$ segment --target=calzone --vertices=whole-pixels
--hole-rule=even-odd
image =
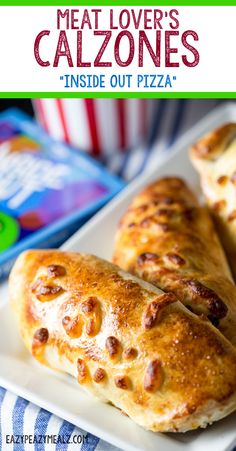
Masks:
[[[234,278],[236,281],[236,124],[229,123],[213,131],[202,138],[192,146],[190,153],[191,159],[195,167],[199,172],[201,178],[202,188],[207,200],[209,207],[214,219],[223,245],[228,256]]]
[[[226,259],[209,214],[205,207],[200,206],[195,196],[183,180],[175,177],[165,177],[153,183],[136,196],[121,220],[117,232],[113,261],[124,269],[152,283],[167,292],[174,293],[185,306],[196,314],[202,315],[223,333],[232,343],[236,346],[236,291]]]
[[[167,293],[123,271],[118,267],[94,256],[53,251],[28,251],[19,257],[10,275],[10,300],[26,347],[39,362],[72,375],[78,380],[78,384],[92,394],[122,410],[141,426],[154,431],[185,431],[204,426],[225,416],[236,409],[236,351],[232,345],[210,322],[188,310],[173,294]],[[219,301],[221,312],[225,309]]]

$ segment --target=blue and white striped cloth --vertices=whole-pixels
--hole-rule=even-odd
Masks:
[[[126,153],[117,153],[115,156],[113,155],[103,162],[111,171],[116,173],[126,180],[129,181],[144,171],[147,171],[155,165],[158,166],[158,162],[163,152],[167,152],[175,142],[182,134],[199,121],[202,117],[219,104],[220,100],[201,100],[173,99],[169,100],[165,99],[160,99],[155,102],[154,110],[152,131],[145,145]]]
[[[118,451],[118,449],[90,434],[44,410],[0,387],[0,450],[5,451],[49,451],[80,451]],[[161,99],[156,102],[156,107],[154,117],[154,126],[153,131],[145,148],[139,148],[125,154],[120,154],[105,162],[105,163],[111,171],[115,172],[128,181],[154,165],[158,165],[158,160],[163,152],[167,152],[170,147],[180,136],[185,131],[194,124],[208,112],[217,105],[219,101],[215,100],[165,100]],[[43,443],[32,444],[34,443],[20,444],[6,443],[7,437],[11,437],[13,433],[15,436],[24,434],[32,436],[39,436],[44,435],[64,437],[65,442],[70,438],[70,443],[45,444]],[[73,443],[73,437],[87,437],[83,444]]]

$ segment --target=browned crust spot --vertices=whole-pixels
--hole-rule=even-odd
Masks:
[[[154,392],[158,390],[162,384],[163,382],[163,373],[161,363],[159,359],[155,359],[148,364],[145,375],[144,380],[144,389],[149,392]]]
[[[148,188],[148,190],[152,196],[152,201],[153,205],[158,206],[159,204],[168,205],[173,205],[175,202],[175,200],[171,197],[164,195],[160,193],[156,193],[152,191],[154,186],[157,184],[155,182],[154,185],[150,185]],[[160,181],[161,183],[161,180]]]
[[[88,299],[81,304],[81,309],[84,314],[89,314],[93,312],[96,308],[98,304],[98,299],[95,297],[89,297]]]
[[[106,376],[106,374],[105,370],[101,368],[97,368],[97,369],[94,374],[93,376],[93,380],[97,383],[99,383],[105,380]]]
[[[169,208],[170,209],[164,208],[160,208],[155,212],[155,216],[166,216],[168,218],[172,218],[174,214],[174,211],[173,210]]]
[[[157,254],[149,252],[145,252],[138,256],[137,261],[138,265],[140,265],[140,266],[147,263],[157,263],[159,256]]]
[[[120,346],[119,340],[115,337],[113,336],[109,336],[106,340],[105,346],[111,358],[113,358],[117,356],[119,354]]]
[[[38,346],[45,345],[47,342],[49,337],[49,333],[47,328],[41,328],[35,331],[33,338],[33,344],[34,346]]]
[[[228,177],[225,175],[220,176],[217,180],[217,183],[222,186],[225,186],[228,181]]]
[[[190,279],[192,280],[184,280],[183,283],[188,286],[193,293],[197,295],[204,300],[205,300],[210,313],[212,315],[216,318],[221,319],[225,317],[228,311],[228,309],[226,305],[213,290],[207,287],[206,287],[200,282],[196,280]]]
[[[141,220],[140,225],[143,228],[148,228],[153,225],[158,229],[161,231],[166,232],[171,230],[170,225],[167,223],[162,223],[157,221],[154,216],[150,216]]]
[[[193,221],[196,214],[196,208],[187,208],[183,210],[182,215],[187,221]]]
[[[125,349],[123,353],[123,358],[127,360],[132,360],[136,358],[138,354],[138,352],[135,348],[131,347],[130,347],[126,349]]]
[[[185,265],[186,261],[179,255],[178,254],[169,252],[165,255],[165,259],[166,259],[175,265],[179,267]]]
[[[32,288],[32,292],[34,293],[38,300],[42,301],[40,302],[45,302],[50,301],[54,299],[58,296],[64,292],[63,288],[59,286],[55,285],[42,285],[42,281],[38,280],[33,284]]]
[[[60,265],[49,265],[47,268],[47,273],[49,277],[61,277],[66,275],[66,271],[65,267],[64,267]]]
[[[86,324],[85,329],[88,336],[94,336],[99,332],[101,325],[102,319],[99,300],[95,297],[92,296],[88,298],[81,304],[81,310],[85,316],[85,322]]]
[[[74,338],[78,338],[81,336],[82,330],[82,324],[79,316],[75,317],[77,318],[72,319],[68,316],[65,316],[62,320],[62,324],[68,336],[73,339]]]
[[[79,358],[77,361],[78,378],[78,382],[81,384],[82,384],[86,381],[88,374],[88,373],[85,361],[84,360]]]
[[[150,217],[147,217],[141,220],[140,225],[141,227],[146,228],[144,227],[148,227],[153,223],[153,219],[150,215]]]
[[[92,319],[90,319],[87,324],[86,327],[86,331],[87,335],[92,336],[94,336],[95,335],[97,331],[96,330],[96,325],[94,320]]]
[[[192,414],[197,410],[197,407],[194,405],[186,404],[185,408],[179,412],[176,413],[173,417],[173,419],[176,419],[183,418]]]
[[[132,228],[136,226],[136,225],[133,221],[131,224],[130,222],[127,226],[128,228]]]
[[[144,204],[142,205],[141,205],[135,208],[135,211],[141,213],[145,212],[148,208],[148,205]]]
[[[128,376],[116,376],[114,379],[115,384],[117,388],[124,390],[126,390],[130,389],[131,384],[130,380]]]
[[[159,296],[156,300],[151,302],[148,306],[144,314],[143,319],[143,328],[147,330],[152,328],[157,324],[160,319],[161,315],[161,313],[166,306],[177,301],[176,296],[171,293],[167,293],[169,294],[164,294]]]

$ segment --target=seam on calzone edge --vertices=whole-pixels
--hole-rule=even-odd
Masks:
[[[117,231],[113,261],[124,269],[142,278],[164,290],[175,294],[181,302],[195,313],[204,317],[212,322],[236,346],[236,291],[226,259],[207,209],[199,205],[197,199],[184,181],[176,177],[165,177],[153,183],[136,196],[121,220]]]
[[[231,123],[223,126],[209,133],[191,147],[190,156],[193,164],[200,174],[201,180],[202,188],[207,200],[209,208],[212,214],[219,233],[220,238],[227,254],[234,278],[236,281],[236,124]]]
[[[128,414],[132,419],[145,428],[155,431],[185,431],[206,425],[223,417],[236,409],[236,352],[233,346],[210,324],[190,312],[171,294],[167,294],[145,282],[121,270],[117,266],[93,256],[55,251],[29,251],[19,257],[10,275],[10,299],[24,342],[29,350],[38,361],[51,367],[69,373],[77,378],[79,384],[92,394],[113,404]]]

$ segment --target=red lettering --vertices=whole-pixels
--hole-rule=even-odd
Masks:
[[[89,62],[83,62],[82,59],[82,31],[78,31],[77,34],[77,67],[91,67],[91,63]]]
[[[94,67],[111,67],[113,63],[109,62],[101,62],[101,59],[108,44],[110,40],[112,33],[111,31],[94,31],[94,35],[105,36],[105,38],[99,51],[94,61]]]
[[[146,34],[144,31],[140,31],[139,36],[139,67],[143,67],[143,62],[144,44],[145,44],[150,55],[156,67],[160,67],[160,61],[161,45],[160,47],[161,39],[161,31],[159,30],[157,31],[156,32],[156,51],[155,53]]]
[[[121,11],[119,18],[119,27],[122,29],[127,29],[129,27],[130,23],[130,15],[128,10],[126,9],[125,9]]]
[[[188,36],[192,36],[195,42],[199,40],[198,34],[195,32],[191,30],[188,30],[184,32],[182,36],[182,43],[184,46],[186,48],[193,54],[194,58],[195,59],[191,62],[187,59],[186,55],[184,55],[182,56],[182,60],[185,65],[189,67],[194,67],[199,63],[200,57],[199,53],[196,48],[191,45],[187,42],[187,38]]]
[[[119,66],[124,67],[128,66],[132,62],[134,55],[134,39],[132,35],[129,31],[123,31],[119,33],[115,41],[115,58],[116,62]],[[125,35],[128,39],[129,43],[129,53],[128,57],[126,61],[122,61],[120,57],[120,43],[122,39]]]
[[[170,57],[172,53],[178,53],[178,49],[176,48],[171,48],[170,45],[170,37],[173,36],[178,36],[180,32],[176,31],[166,31],[165,34],[165,66],[168,67],[179,67],[179,63],[177,62],[172,62],[170,61]]]
[[[110,12],[110,28],[113,29],[118,29],[118,26],[115,26],[113,22],[113,9],[111,9]]]
[[[63,13],[59,8],[57,11],[57,29],[60,29],[61,28],[60,23],[60,18],[66,18],[66,29],[69,29],[69,9],[66,9]]]
[[[84,12],[81,24],[81,29],[84,29],[85,25],[87,25],[89,29],[92,29],[92,27],[88,11],[89,10],[85,9]]]
[[[48,61],[43,61],[40,56],[39,52],[39,48],[40,42],[43,36],[49,35],[50,33],[50,31],[48,30],[43,30],[45,31],[41,31],[37,36],[35,40],[34,47],[34,52],[35,58],[38,64],[41,66],[45,67],[50,66],[50,62]]]
[[[152,28],[151,24],[150,26],[147,24],[151,22],[151,18],[147,16],[150,14],[148,13],[152,13],[152,10],[148,9],[144,9],[144,29],[152,29]]]
[[[95,19],[94,17],[95,23],[95,28],[97,31],[98,27],[98,19],[99,13],[103,10],[99,9],[94,9],[90,10],[94,13]]]
[[[53,66],[54,67],[58,67],[60,57],[66,57],[69,67],[73,67],[73,64],[71,55],[68,42],[67,39],[66,32],[64,31],[60,31],[57,47],[54,61]],[[64,50],[63,48],[64,45]]]
[[[179,26],[179,20],[174,16],[178,16],[179,14],[178,10],[174,9],[171,9],[169,15],[170,19],[172,19],[172,22],[169,23],[170,28],[175,29],[177,29]]]
[[[161,24],[161,21],[163,17],[163,13],[162,10],[156,9],[154,11],[154,26],[155,30],[157,28],[161,29],[163,28]]]
[[[79,29],[79,25],[77,25],[79,22],[78,18],[74,15],[76,15],[80,12],[79,11],[78,9],[72,9],[71,12],[71,29]]]
[[[139,11],[137,17],[136,17],[134,9],[131,9],[131,13],[133,21],[135,28],[136,29],[138,29],[140,25],[142,15],[143,11],[141,8]]]

